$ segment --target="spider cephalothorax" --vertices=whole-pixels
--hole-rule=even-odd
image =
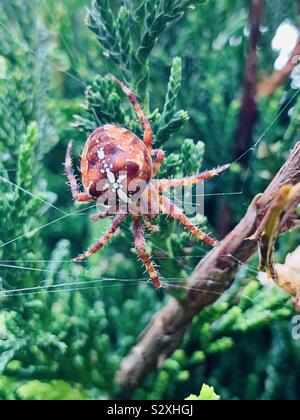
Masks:
[[[145,116],[134,94],[118,80],[113,77],[112,78],[127,95],[133,106],[144,129],[144,142],[132,132],[119,126],[107,124],[94,131],[87,141],[81,159],[82,182],[85,192],[81,193],[76,180],[72,166],[71,151],[72,143],[69,144],[66,156],[65,168],[74,200],[83,202],[100,200],[102,204],[107,205],[107,211],[93,216],[93,221],[115,215],[111,225],[101,238],[86,252],[75,259],[76,262],[82,261],[102,248],[117,230],[124,218],[131,214],[133,221],[133,231],[137,251],[146,268],[155,287],[160,288],[161,284],[158,274],[151,259],[147,254],[142,220],[146,228],[154,231],[158,230],[156,226],[151,225],[150,221],[160,213],[168,215],[179,221],[184,227],[200,240],[211,246],[216,245],[216,241],[204,233],[187,218],[181,209],[161,194],[169,188],[191,185],[218,175],[228,168],[229,164],[191,177],[175,179],[154,180],[165,157],[163,150],[153,150],[152,145],[152,131],[149,121]]]

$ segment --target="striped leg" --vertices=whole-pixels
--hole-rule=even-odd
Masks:
[[[92,200],[92,198],[86,193],[82,193],[79,191],[79,187],[77,183],[72,164],[72,158],[71,154],[73,143],[74,142],[70,141],[67,149],[65,161],[65,172],[69,182],[71,189],[72,195],[74,200],[81,202],[93,201]]]
[[[159,149],[157,150],[153,150],[152,154],[155,158],[155,160],[153,164],[153,177],[157,177],[156,176],[158,173],[162,163],[165,158],[165,153],[163,150]]]
[[[121,214],[116,216],[113,220],[111,225],[103,235],[100,240],[99,240],[93,245],[83,254],[78,256],[78,257],[72,260],[75,262],[80,262],[86,259],[98,251],[103,248],[117,230],[122,222],[126,216],[125,214]]]
[[[135,241],[135,245],[138,253],[146,268],[153,284],[157,288],[162,288],[160,283],[158,274],[151,259],[147,253],[144,232],[143,228],[141,224],[141,220],[140,216],[133,216],[133,232]]]
[[[182,186],[188,186],[193,185],[199,182],[204,181],[217,176],[227,170],[230,166],[229,164],[228,164],[212,170],[206,171],[197,175],[189,177],[174,179],[164,179],[156,181],[156,187],[161,191],[174,187],[174,188]]]
[[[95,222],[112,216],[114,214],[110,212],[110,210],[107,211],[102,213],[95,214],[90,217],[91,220]]]
[[[107,210],[101,213],[98,213],[91,216],[90,219],[95,222],[99,220],[102,220],[109,217],[114,216],[117,214],[122,215],[120,214],[128,215],[128,209],[123,207],[124,206],[115,206],[107,208]]]
[[[160,208],[163,214],[167,214],[179,222],[190,232],[198,239],[203,242],[210,246],[215,246],[219,243],[216,240],[208,236],[189,220],[185,215],[182,210],[166,198],[164,197],[160,197]]]
[[[143,127],[144,131],[144,142],[150,153],[152,149],[152,145],[153,135],[151,126],[142,109],[134,93],[121,82],[113,76],[111,75],[111,79],[119,86],[128,97],[133,106],[138,117]]]
[[[143,218],[144,224],[146,228],[147,229],[152,232],[156,233],[160,231],[160,227],[157,225],[155,225],[151,223],[147,219]]]

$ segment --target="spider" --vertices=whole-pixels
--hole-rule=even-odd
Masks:
[[[152,282],[157,289],[162,287],[157,270],[146,250],[145,232],[143,227],[154,232],[160,229],[150,222],[161,213],[170,216],[179,222],[198,239],[210,246],[217,246],[217,241],[207,235],[191,222],[179,207],[162,195],[164,191],[170,188],[187,186],[216,176],[228,169],[229,165],[227,165],[192,176],[176,179],[155,179],[165,156],[164,150],[153,149],[152,143],[153,139],[152,128],[141,107],[134,93],[121,82],[113,76],[109,76],[117,84],[130,100],[144,131],[143,141],[132,132],[120,126],[107,124],[99,128],[91,134],[86,143],[81,158],[81,170],[84,193],[80,191],[72,165],[72,141],[68,145],[65,162],[65,170],[71,189],[73,199],[80,202],[97,201],[106,197],[101,203],[106,204],[106,211],[91,217],[95,221],[114,215],[111,225],[99,240],[84,253],[75,258],[73,262],[81,262],[104,247],[117,230],[122,222],[127,216],[131,215],[136,250],[146,268]],[[114,196],[115,206],[108,204]],[[128,189],[129,184],[134,185]]]

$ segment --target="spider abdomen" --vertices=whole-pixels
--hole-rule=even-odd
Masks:
[[[133,197],[137,192],[142,191],[146,188],[152,176],[152,162],[150,154],[144,143],[132,132],[122,127],[107,124],[97,129],[88,139],[83,152],[81,162],[82,182],[85,189],[88,194],[95,199],[104,195],[112,199],[126,201],[126,197]]]

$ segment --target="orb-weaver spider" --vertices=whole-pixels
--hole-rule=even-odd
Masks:
[[[136,112],[144,131],[144,141],[128,130],[119,126],[108,124],[99,128],[91,134],[86,143],[81,159],[82,182],[85,192],[80,192],[73,169],[71,156],[72,142],[70,142],[67,150],[65,164],[65,171],[71,187],[73,199],[82,202],[102,200],[105,195],[104,204],[111,203],[111,198],[115,199],[114,206],[108,205],[107,211],[92,216],[93,221],[106,218],[114,214],[114,218],[110,226],[100,239],[84,253],[72,261],[79,262],[84,260],[102,248],[117,230],[124,219],[131,213],[136,249],[148,272],[153,283],[156,288],[162,287],[157,270],[147,252],[142,220],[147,229],[157,232],[158,228],[150,223],[159,213],[168,215],[178,221],[190,232],[200,240],[211,246],[217,245],[216,241],[204,233],[188,219],[179,207],[162,195],[163,191],[173,187],[187,186],[217,176],[230,166],[227,165],[189,177],[174,179],[154,180],[166,155],[163,151],[153,149],[152,144],[153,136],[151,126],[135,96],[123,83],[112,76],[111,77],[128,97]],[[134,186],[128,189],[128,185]]]

